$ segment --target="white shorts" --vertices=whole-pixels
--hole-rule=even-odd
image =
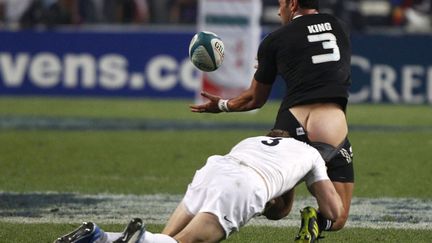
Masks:
[[[217,216],[221,225],[225,231],[226,238],[234,231],[238,231],[240,227],[246,224],[250,219],[263,211],[267,200],[267,190],[263,179],[251,168],[232,158],[220,156],[211,156],[207,161],[206,165],[196,172],[192,182],[189,186],[183,200],[184,205],[189,212],[194,215],[201,212],[211,213]]]

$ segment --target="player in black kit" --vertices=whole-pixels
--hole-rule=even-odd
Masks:
[[[347,138],[348,130],[345,113],[346,109],[350,84],[350,65],[351,49],[348,31],[340,21],[331,15],[318,13],[318,0],[279,0],[279,13],[283,26],[265,37],[261,43],[258,52],[258,67],[251,84],[250,88],[234,98],[224,99],[202,91],[202,96],[210,100],[206,103],[190,106],[192,112],[208,112],[215,113],[233,111],[246,111],[262,107],[267,100],[277,75],[281,76],[286,84],[286,93],[279,110],[275,122],[274,129],[288,131],[291,136],[310,144],[319,150],[327,164],[328,174],[342,200],[345,210],[341,217],[333,222],[324,218],[321,214],[311,207],[305,208],[302,212],[302,226],[295,240],[299,242],[314,242],[323,230],[340,230],[345,224],[348,217],[354,185],[354,175],[351,146]],[[268,212],[276,212],[292,206],[293,192],[289,193],[268,203]],[[270,216],[263,213],[270,218],[277,219],[274,215]]]

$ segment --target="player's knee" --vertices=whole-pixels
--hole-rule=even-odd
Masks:
[[[342,229],[345,225],[347,221],[348,217],[348,212],[342,208],[342,209],[338,215],[338,216],[335,220],[332,226],[332,230],[336,231]]]

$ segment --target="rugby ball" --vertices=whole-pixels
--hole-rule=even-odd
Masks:
[[[190,43],[189,48],[189,55],[190,59],[194,66],[203,71],[208,72],[214,71],[220,67],[223,61],[224,57],[224,45],[221,39],[214,33],[206,31],[202,31],[194,35]]]

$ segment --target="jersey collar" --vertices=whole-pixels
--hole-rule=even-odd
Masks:
[[[297,15],[293,17],[293,20],[297,18],[304,16],[302,15]],[[320,12],[315,12],[317,13],[311,13],[313,14],[317,14]]]

